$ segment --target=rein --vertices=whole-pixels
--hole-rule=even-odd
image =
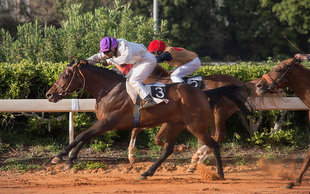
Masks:
[[[67,92],[72,83],[72,82],[74,78],[77,73],[76,71],[73,71],[73,76],[72,76],[70,81],[65,90],[62,86],[61,86],[55,82],[55,86],[56,86],[62,90],[63,91],[59,94],[65,96],[66,96],[66,95],[74,93],[75,92]],[[83,86],[81,90],[77,92],[77,94],[81,92],[82,92],[85,87],[86,82],[85,77],[81,71],[80,69],[80,65],[78,65],[77,68],[79,72],[83,79]]]

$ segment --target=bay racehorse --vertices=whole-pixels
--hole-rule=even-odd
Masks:
[[[299,61],[294,58],[290,58],[281,62],[268,73],[263,75],[261,81],[255,86],[257,87],[256,92],[258,94],[263,95],[267,93],[277,93],[281,88],[288,87],[293,90],[296,95],[303,101],[306,106],[310,109],[310,70],[302,65]],[[292,188],[292,186],[299,185],[301,184],[302,178],[304,174],[310,165],[310,148],[304,161],[301,170],[295,183],[289,183],[288,188]]]
[[[85,89],[92,97],[96,99],[95,113],[98,120],[94,125],[77,135],[73,142],[64,148],[51,162],[55,164],[59,163],[63,157],[68,155],[70,151],[72,151],[67,162],[67,167],[72,167],[73,161],[77,159],[78,153],[86,141],[107,131],[115,129],[120,130],[130,130],[133,126],[133,118],[134,104],[126,91],[125,79],[113,71],[108,69],[89,64],[81,59],[77,63],[71,62],[71,64],[65,68],[56,81],[46,94],[48,100],[55,103],[67,96],[69,94],[79,89]],[[223,171],[219,144],[212,139],[207,129],[214,124],[214,118],[210,106],[218,100],[219,96],[214,99],[206,97],[204,92],[187,84],[172,84],[167,86],[168,103],[161,103],[153,107],[141,110],[140,121],[139,126],[143,128],[157,126],[161,125],[161,128],[166,131],[166,143],[160,156],[149,169],[140,176],[140,179],[145,179],[149,176],[153,175],[157,169],[173,151],[174,145],[177,137],[185,127],[214,153],[216,159],[217,171],[220,179],[224,179],[224,175]],[[218,88],[212,92],[220,94],[223,89],[227,93],[232,93],[240,88],[234,87]]]
[[[245,119],[249,114],[246,104],[248,93],[246,85],[238,79],[232,76],[223,74],[218,75],[202,76],[202,90],[207,91],[211,89],[232,85],[240,87],[241,89],[238,94],[238,98],[233,100],[226,98],[223,99],[223,103],[219,106],[215,106],[214,111],[213,110],[215,122],[214,128],[211,128],[211,133],[212,137],[216,142],[220,143],[226,136],[226,121],[231,115],[237,111],[241,110]],[[153,72],[150,75],[147,80],[144,81],[144,83],[151,83],[159,81],[163,83],[168,84],[172,83],[170,76],[171,72],[169,72],[161,66],[157,65]],[[210,152],[205,145],[204,147],[199,148],[193,156],[191,161],[191,165],[188,171],[193,171],[197,163],[202,161],[207,157],[207,152],[211,153]],[[134,158],[135,144],[137,136],[144,128],[133,128],[130,143],[128,149],[128,157],[130,164],[133,164]],[[163,146],[164,144],[163,140],[165,137],[166,132],[164,130],[160,130],[157,134],[155,138],[155,143],[158,145]],[[174,151],[179,151],[183,150],[185,146],[180,145],[175,147]],[[251,88],[255,87],[256,81],[255,84],[251,84]]]

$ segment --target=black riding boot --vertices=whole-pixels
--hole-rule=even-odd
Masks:
[[[142,99],[145,103],[144,102],[143,106],[141,106],[139,110],[144,109],[142,108],[147,108],[155,106],[157,103],[155,102],[150,94],[149,94],[143,99]]]

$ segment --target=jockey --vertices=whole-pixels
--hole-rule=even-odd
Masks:
[[[201,65],[201,63],[196,53],[187,50],[183,48],[177,47],[166,47],[166,44],[162,41],[156,40],[154,40],[149,44],[148,51],[155,55],[158,63],[162,62],[167,61],[168,64],[177,66],[179,67],[175,69],[171,75],[171,79],[173,83],[181,83],[185,81],[182,78],[196,71]]]
[[[104,66],[113,65],[117,66],[123,64],[133,64],[133,66],[129,72],[127,76],[128,83],[132,86],[135,91],[141,98],[146,103],[140,108],[145,108],[153,106],[156,104],[151,96],[148,91],[142,83],[150,74],[156,66],[156,58],[150,53],[149,53],[144,45],[130,42],[124,39],[117,39],[117,40],[113,37],[104,37],[100,42],[100,52],[92,56],[87,59],[90,64],[94,64],[100,61]]]

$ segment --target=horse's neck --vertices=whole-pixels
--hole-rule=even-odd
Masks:
[[[107,70],[102,70],[91,67],[86,68],[88,67],[82,69],[82,72],[85,78],[85,89],[90,95],[96,99],[99,97],[102,97],[108,94],[116,85],[121,83],[125,84],[124,79],[115,73],[111,71]]]
[[[256,90],[256,82],[253,82],[256,80],[251,80],[253,81],[249,81],[245,83],[246,87],[250,90],[251,94],[249,95],[252,97],[256,97],[260,95],[257,95]]]
[[[309,107],[310,107],[310,70],[300,65],[293,68],[292,69],[289,75],[288,87],[292,89],[296,95],[297,96]]]

